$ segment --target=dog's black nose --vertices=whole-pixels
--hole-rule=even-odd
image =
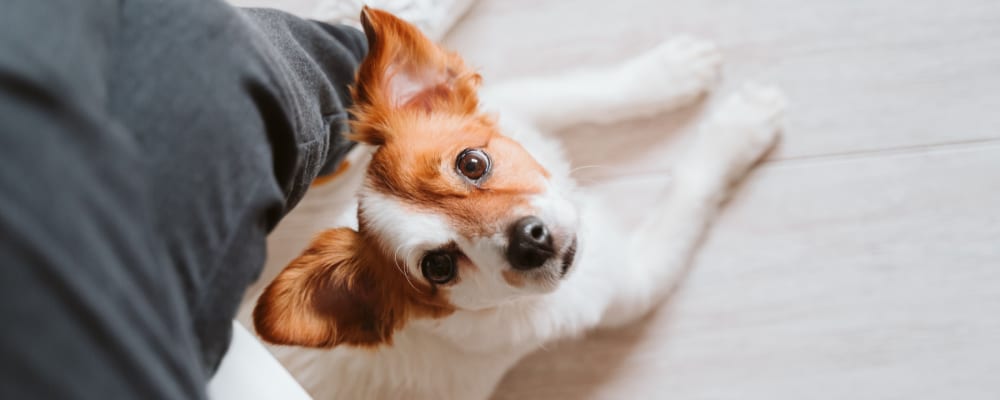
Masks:
[[[553,248],[552,237],[542,221],[538,217],[530,216],[518,220],[511,228],[509,235],[509,245],[507,251],[507,259],[515,269],[527,270],[539,267],[554,256],[555,252]]]

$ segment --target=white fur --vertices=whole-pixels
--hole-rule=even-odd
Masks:
[[[406,266],[417,265],[423,251],[429,251],[453,241],[455,237],[444,218],[433,213],[423,212],[407,207],[398,200],[375,191],[363,189],[359,198],[359,214],[369,222],[369,226],[381,239],[386,253],[395,255],[405,261]],[[420,274],[419,270],[411,270],[411,274]]]
[[[641,227],[616,226],[611,212],[576,188],[559,144],[536,127],[551,129],[581,122],[608,123],[667,110],[690,102],[708,90],[717,77],[720,58],[713,45],[693,39],[672,40],[615,68],[516,82],[483,91],[484,102],[498,112],[504,132],[517,140],[552,173],[549,190],[531,203],[548,225],[558,226],[557,241],[575,231],[579,242],[576,262],[569,275],[547,293],[519,293],[501,280],[501,268],[476,274],[450,295],[460,309],[445,319],[415,319],[394,335],[393,344],[368,351],[344,346],[322,352],[308,369],[315,375],[298,377],[315,396],[342,399],[487,399],[504,373],[522,357],[552,340],[576,335],[599,326],[616,326],[635,321],[663,299],[673,287],[732,182],[742,176],[774,143],[785,101],[775,89],[748,86],[727,100],[701,128],[691,148],[675,168],[675,184],[668,191],[660,209],[650,211],[649,221]],[[440,216],[413,211],[369,190],[362,190],[360,211],[393,251],[400,251],[411,275],[419,278],[419,252],[453,241],[481,268],[503,264],[502,237],[460,238],[451,233]]]

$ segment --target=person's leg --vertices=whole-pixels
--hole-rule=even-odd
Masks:
[[[229,344],[231,323],[246,287],[256,280],[264,264],[265,238],[278,220],[298,202],[316,176],[335,169],[352,146],[345,138],[350,100],[349,89],[357,67],[367,50],[363,33],[352,28],[320,24],[274,10],[256,9],[237,10],[227,6],[184,7],[188,1],[203,4],[202,0],[175,1],[149,12],[170,12],[170,21],[187,21],[179,26],[138,26],[133,34],[157,35],[157,42],[171,45],[153,55],[140,45],[122,49],[123,58],[146,60],[142,63],[122,62],[130,68],[118,75],[132,84],[114,91],[121,102],[119,112],[140,138],[154,185],[155,226],[180,274],[206,366],[214,370]],[[203,30],[201,35],[176,36],[176,32],[191,32],[190,24]],[[138,97],[142,93],[157,93],[155,102]]]
[[[227,348],[232,317],[245,286],[255,278],[263,263],[264,236],[303,194],[310,181],[328,165],[335,165],[351,145],[342,137],[349,98],[347,88],[366,47],[361,32],[318,24],[276,12],[238,11],[218,1],[180,0],[169,2],[142,1],[14,0],[0,14],[0,188],[0,320],[0,398],[203,398],[205,381]]]
[[[0,320],[0,399],[81,398],[199,398],[205,371],[197,367],[195,342],[176,277],[149,226],[149,183],[142,178],[148,167],[131,132],[106,111],[110,97],[105,83],[110,65],[117,12],[115,2],[42,1],[20,0],[5,4],[0,17],[0,188]]]

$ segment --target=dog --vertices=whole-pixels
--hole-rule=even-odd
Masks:
[[[325,230],[267,286],[252,313],[257,334],[269,343],[327,349],[322,356],[322,395],[343,399],[488,399],[507,370],[527,354],[552,341],[598,328],[617,327],[639,320],[666,297],[730,189],[776,142],[786,101],[776,89],[750,85],[730,96],[707,118],[674,168],[672,183],[659,208],[648,210],[649,218],[641,227],[619,227],[613,221],[613,210],[591,199],[572,181],[570,166],[557,140],[542,133],[581,123],[608,123],[652,115],[686,105],[702,97],[718,79],[721,58],[714,45],[692,38],[676,38],[612,68],[516,81],[480,89],[481,77],[458,56],[431,42],[413,26],[381,10],[365,8],[360,19],[370,46],[353,87],[351,139],[374,147],[358,197],[358,227]]]

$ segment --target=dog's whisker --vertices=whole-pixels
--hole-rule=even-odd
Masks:
[[[399,256],[398,258],[399,251],[403,246],[403,244],[400,244],[400,245],[396,247],[393,253],[393,258],[395,265],[398,270],[402,270],[399,268],[401,268],[399,264]]]
[[[399,256],[398,258],[399,250],[405,245],[401,244],[395,248],[393,257],[396,268],[407,280],[411,287],[415,286],[410,282],[409,278],[409,274],[406,273],[404,267],[399,264]],[[405,256],[407,257],[410,255],[408,254]],[[405,259],[404,262],[405,265]]]
[[[593,165],[586,165],[577,167],[570,170],[570,174],[580,170],[598,168],[602,168],[609,169],[613,168],[613,167],[605,165],[595,164]]]
[[[409,285],[415,290],[417,290],[416,286],[413,284],[408,273],[406,272],[404,268],[399,266],[398,261],[398,257],[397,260],[397,268],[399,271],[404,277]],[[410,254],[415,249],[410,249],[405,256],[407,260],[408,259]],[[397,247],[396,251],[398,252],[399,248]],[[404,263],[405,265],[405,261],[404,259]]]

